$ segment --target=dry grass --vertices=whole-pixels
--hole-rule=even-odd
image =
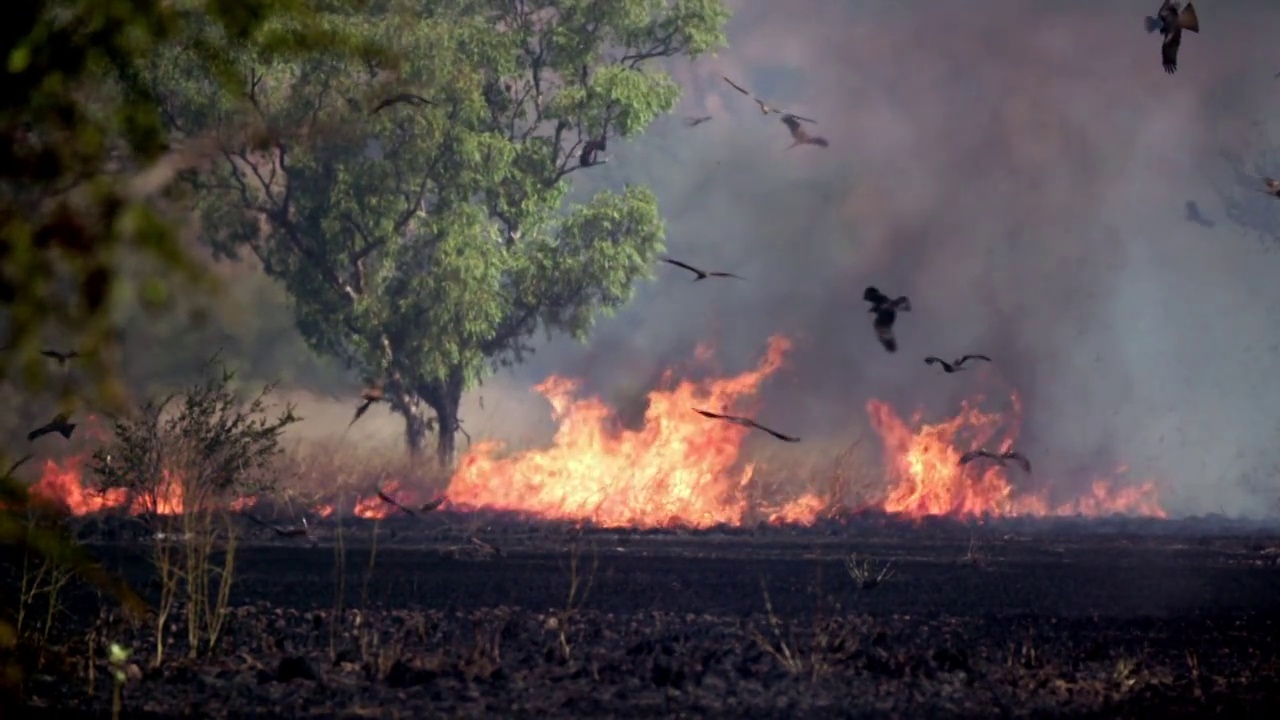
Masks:
[[[446,493],[451,475],[439,469],[429,454],[416,463],[409,458],[398,438],[378,445],[331,437],[302,437],[288,443],[280,462],[277,496],[269,499],[294,516],[335,502],[337,497],[345,497],[348,505],[360,498],[371,498],[379,489],[396,488],[407,503],[421,503]],[[838,440],[806,442],[804,448],[781,447],[760,443],[743,449],[742,461],[756,464],[752,482],[744,490],[754,520],[767,518],[771,512],[809,493],[818,497],[828,512],[862,508],[876,504],[885,492],[879,466],[879,443],[872,440]]]
[[[367,498],[394,481],[405,490],[426,496],[442,492],[448,485],[449,476],[437,468],[433,458],[427,456],[415,464],[398,444],[376,447],[338,440],[305,439],[290,443],[280,461],[280,491],[276,501],[299,510],[332,501],[338,496]]]

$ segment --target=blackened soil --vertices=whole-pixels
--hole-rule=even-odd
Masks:
[[[125,690],[125,717],[456,717],[745,718],[1134,717],[1269,716],[1280,699],[1280,541],[1260,534],[1203,536],[1090,533],[1011,533],[989,527],[931,533],[908,527],[841,533],[773,531],[740,535],[476,532],[425,534],[383,523],[373,550],[369,527],[346,529],[340,554],[333,533],[300,540],[249,538],[237,554],[235,590],[224,636],[211,657],[188,661],[181,622],[173,621],[169,660],[150,671],[154,632],[100,620],[95,637],[130,644],[138,661]],[[109,717],[109,679],[98,647],[95,688],[89,693],[81,634],[74,635],[65,672],[48,671],[30,684],[31,708],[64,716]],[[151,591],[144,542],[97,545],[103,560]],[[869,581],[852,578],[846,560],[852,552],[871,574]]]

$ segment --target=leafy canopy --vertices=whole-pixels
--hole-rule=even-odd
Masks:
[[[231,61],[244,84],[239,95],[217,94],[206,66],[176,50],[157,54],[150,70],[151,90],[160,97],[172,127],[189,134],[217,131],[234,122],[245,102],[267,127],[288,129],[289,139],[264,149],[228,142],[219,163],[193,179],[207,236],[221,252],[253,251],[293,297],[299,327],[313,348],[387,382],[392,407],[409,415],[419,399],[435,410],[445,426],[463,388],[481,379],[489,364],[520,362],[538,328],[585,337],[598,311],[608,312],[628,301],[633,281],[646,275],[665,233],[655,197],[646,187],[602,190],[578,206],[567,203],[569,180],[589,142],[603,143],[595,159],[607,158],[607,139],[635,136],[678,101],[678,85],[650,61],[678,55],[696,56],[722,44],[727,11],[719,0],[526,1],[470,0],[406,3],[364,3],[332,2],[318,22],[342,26],[368,45],[390,48],[388,57],[286,56],[268,49],[244,50]],[[218,34],[210,25],[200,37]]]

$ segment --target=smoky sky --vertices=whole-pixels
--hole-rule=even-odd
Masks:
[[[866,427],[866,400],[884,399],[905,416],[918,409],[934,421],[954,415],[962,399],[981,392],[998,409],[1016,389],[1025,408],[1019,443],[1054,489],[1071,494],[1121,463],[1164,484],[1163,500],[1173,513],[1273,511],[1280,480],[1258,480],[1259,469],[1277,466],[1280,392],[1273,368],[1279,357],[1280,253],[1226,221],[1221,212],[1222,145],[1259,153],[1241,133],[1280,109],[1280,53],[1270,41],[1280,30],[1280,4],[1244,0],[1200,6],[1201,34],[1185,33],[1175,76],[1162,71],[1159,36],[1144,33],[1142,19],[1160,3],[993,1],[983,2],[735,2],[728,47],[713,57],[670,65],[685,92],[675,117],[660,120],[646,136],[615,144],[611,162],[580,183],[580,190],[642,182],[656,187],[668,225],[667,252],[696,265],[743,274],[749,282],[707,280],[694,285],[686,272],[660,265],[624,310],[600,322],[589,344],[554,339],[524,366],[495,381],[520,389],[553,372],[585,378],[586,387],[636,416],[635,403],[669,365],[689,362],[697,342],[712,342],[725,372],[754,367],[772,334],[785,334],[797,343],[789,363],[766,387],[760,417],[807,438],[837,437]],[[913,310],[898,317],[899,353],[890,356],[876,342],[861,294],[867,285],[911,297]],[[831,148],[792,148],[785,126],[720,80],[724,74],[785,109],[814,118]],[[923,364],[924,355],[952,356],[981,351],[997,359],[990,369],[948,376]],[[1216,224],[1206,227],[1184,219],[1188,199]],[[704,114],[715,120],[687,129],[679,116]]]

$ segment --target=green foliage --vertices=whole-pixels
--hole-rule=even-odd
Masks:
[[[139,80],[147,60],[180,37],[195,18],[218,31],[207,43],[185,45],[181,51],[193,62],[214,70],[214,88],[229,80],[224,59],[228,45],[268,44],[274,51],[298,56],[315,47],[331,53],[349,48],[341,29],[311,23],[311,7],[303,0],[34,0],[15,5],[0,30],[7,73],[0,77],[0,335],[0,387],[18,386],[29,397],[55,388],[63,405],[119,406],[123,397],[117,360],[117,324],[111,308],[120,290],[121,268],[138,256],[151,261],[151,270],[131,288],[148,308],[163,305],[178,285],[185,294],[213,288],[210,277],[181,246],[170,183],[176,173],[199,159],[195,151],[170,147],[171,134],[158,106]],[[25,517],[32,504],[24,486],[9,473],[0,478],[0,545],[30,549],[120,597],[131,609],[143,609],[142,601],[99,568],[59,529],[28,529]],[[80,351],[78,374],[53,376],[37,351],[46,342]],[[0,620],[0,655],[14,636],[11,626]],[[269,18],[278,26],[290,24],[289,34],[264,32]],[[0,661],[6,681],[13,668]]]
[[[468,0],[408,3],[349,2],[329,2],[315,22],[345,27],[362,47],[386,47],[385,54],[302,58],[266,49],[237,53],[230,62],[245,84],[238,95],[217,94],[209,69],[176,49],[157,54],[149,71],[149,92],[160,98],[172,127],[187,134],[225,132],[245,102],[269,128],[291,128],[290,139],[265,148],[226,142],[217,166],[192,178],[207,238],[221,253],[250,250],[293,297],[299,329],[312,347],[383,383],[391,407],[405,416],[411,450],[432,422],[421,417],[420,404],[430,407],[439,423],[441,461],[450,462],[460,394],[495,364],[520,362],[538,328],[585,337],[597,315],[623,305],[662,247],[663,225],[654,194],[642,187],[600,192],[578,205],[567,203],[570,175],[587,169],[579,162],[588,143],[603,143],[596,160],[607,158],[608,139],[634,137],[677,102],[679,91],[671,77],[649,65],[658,58],[699,55],[722,44],[727,11],[719,0],[522,1]]]
[[[206,366],[204,379],[184,390],[179,399],[173,395],[146,401],[131,415],[112,417],[112,442],[94,451],[92,469],[103,489],[125,488],[151,511],[161,510],[173,483],[180,489],[184,509],[223,505],[234,498],[270,489],[273,481],[272,465],[281,451],[280,440],[285,428],[299,420],[290,405],[276,417],[269,417],[267,400],[273,388],[269,385],[247,403],[231,389],[234,373],[215,359]],[[167,412],[176,398],[177,407]]]

